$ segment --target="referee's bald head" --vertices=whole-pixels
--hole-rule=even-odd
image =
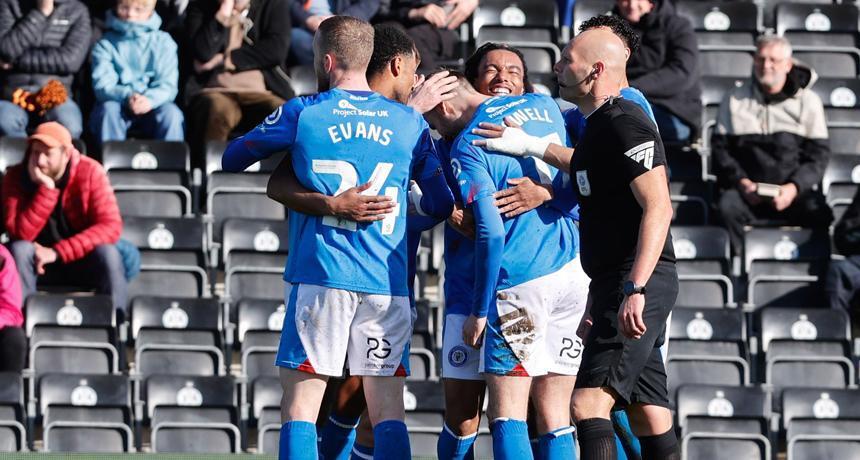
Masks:
[[[365,73],[374,48],[374,28],[367,22],[350,16],[332,16],[321,23],[315,35],[313,44],[315,57],[315,66],[318,78],[321,74],[327,74],[335,69]]]
[[[571,51],[590,65],[600,62],[605,66],[607,71],[624,73],[626,68],[626,44],[614,33],[610,30],[605,28],[595,28],[581,33],[571,41]]]

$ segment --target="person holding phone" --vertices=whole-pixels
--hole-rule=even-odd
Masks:
[[[830,154],[825,116],[821,100],[810,88],[817,78],[813,69],[793,61],[791,43],[783,37],[767,34],[758,40],[754,63],[753,80],[728,92],[720,105],[716,129],[712,137],[712,150],[715,172],[722,191],[718,204],[719,213],[729,231],[734,255],[741,254],[744,225],[775,221],[781,224],[826,227],[834,219],[822,193],[813,187],[821,181]]]

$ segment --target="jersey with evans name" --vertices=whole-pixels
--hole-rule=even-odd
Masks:
[[[581,137],[586,125],[586,118],[578,108],[574,108],[564,111],[564,116],[566,128],[572,144],[576,144]],[[622,98],[638,104],[646,114],[650,120],[656,123],[654,116],[652,107],[645,97],[638,89],[631,87],[626,87],[621,89],[620,93]]]
[[[397,204],[395,210],[380,221],[363,224],[328,216],[313,216],[289,210],[290,249],[284,279],[294,284],[302,283],[373,294],[408,296],[407,273],[406,206],[408,180],[414,164],[423,164],[428,155],[435,157],[429,127],[417,111],[372,92],[333,89],[316,95],[292,99],[267,118],[263,123],[245,136],[244,145],[251,151],[271,152],[275,149],[290,150],[293,167],[298,180],[305,188],[328,195],[335,195],[355,186],[370,182],[371,186],[364,194],[390,196]],[[426,168],[437,174],[438,168]]]
[[[472,145],[472,141],[482,138],[471,132],[482,122],[501,124],[505,117],[512,117],[528,134],[548,139],[555,144],[570,146],[560,110],[554,100],[544,95],[528,94],[521,96],[493,97],[481,104],[466,128],[455,141],[451,153],[451,164],[463,203],[468,206],[477,200],[509,187],[508,180],[527,176],[542,184],[552,184],[557,191],[570,182],[567,174],[536,158],[521,158],[489,152]],[[502,217],[506,233],[505,248],[496,289],[505,289],[554,272],[576,257],[578,249],[578,232],[572,216],[552,206],[540,206],[533,210],[513,218]]]

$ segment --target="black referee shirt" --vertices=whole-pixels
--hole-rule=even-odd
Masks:
[[[643,211],[637,202],[630,187],[631,181],[655,167],[667,164],[664,147],[654,124],[637,104],[620,98],[613,98],[600,107],[588,117],[585,129],[572,157],[570,172],[573,186],[578,193],[580,206],[581,262],[586,273],[592,278],[612,271],[629,270],[634,261]],[[668,234],[659,260],[673,262],[675,258],[670,234]]]

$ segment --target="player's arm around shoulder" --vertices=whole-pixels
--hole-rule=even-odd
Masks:
[[[222,170],[229,172],[242,172],[249,166],[278,152],[282,152],[291,148],[296,140],[299,118],[302,112],[306,107],[308,100],[302,97],[295,97],[276,109],[256,127],[244,135],[237,138],[229,143],[222,157]]]

